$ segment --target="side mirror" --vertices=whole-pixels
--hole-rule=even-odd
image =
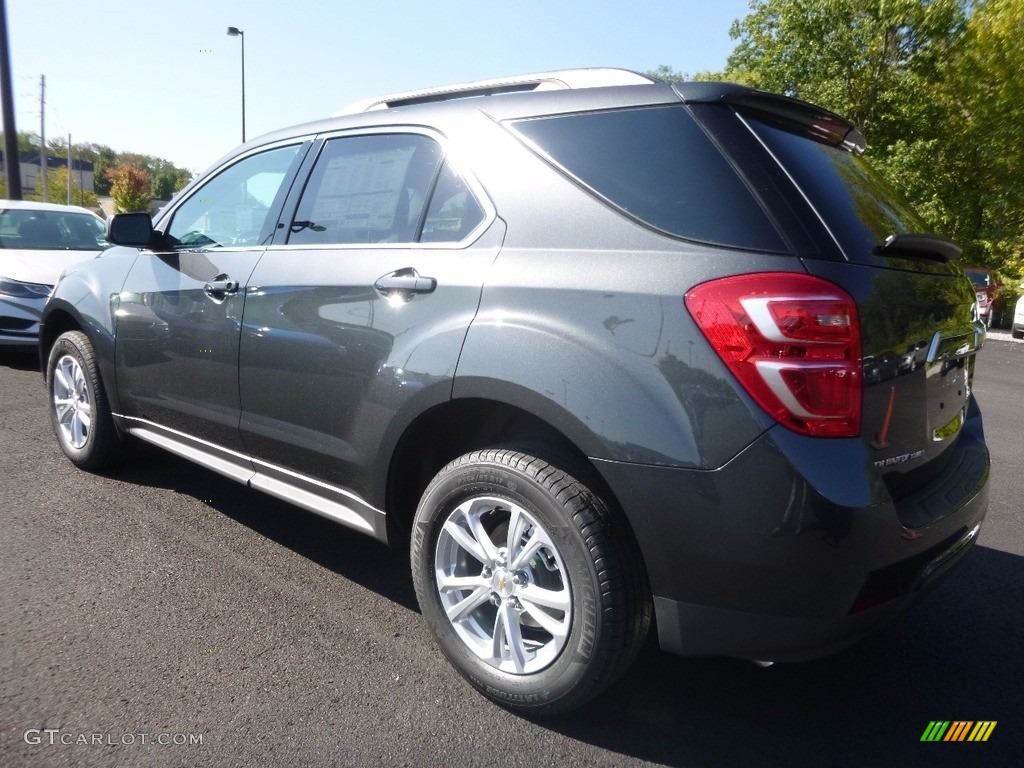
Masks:
[[[121,213],[113,216],[107,223],[107,239],[111,244],[143,248],[151,247],[154,233],[151,218],[148,213]]]

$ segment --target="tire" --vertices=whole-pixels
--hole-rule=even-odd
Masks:
[[[632,662],[646,637],[651,615],[651,601],[639,555],[628,530],[620,530],[605,504],[580,481],[544,460],[512,449],[492,449],[466,454],[443,468],[427,487],[416,512],[411,545],[413,580],[421,610],[435,639],[445,656],[478,691],[506,708],[526,714],[552,714],[577,708],[612,684]]]
[[[48,356],[46,379],[51,421],[60,446],[66,456],[81,469],[95,471],[115,464],[121,456],[122,440],[114,425],[104,386],[98,371],[93,348],[87,336],[79,331],[69,331],[58,337]]]
[[[1012,338],[1016,339],[1020,339],[1024,338],[1024,331],[1019,331],[1013,330],[1015,331],[1011,331],[1011,334]]]

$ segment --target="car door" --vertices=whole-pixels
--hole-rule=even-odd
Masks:
[[[372,485],[386,469],[386,461],[378,459],[406,416],[449,398],[454,371],[465,333],[478,305],[484,274],[500,247],[503,229],[482,193],[447,163],[440,139],[423,133],[395,131],[326,138],[304,189],[297,184],[286,207],[287,243],[269,248],[250,279],[244,309],[240,356],[241,431],[261,477],[253,483],[282,494],[279,483],[306,488],[319,496],[336,494],[344,505],[352,506],[351,492],[364,500],[373,499]]]
[[[167,247],[157,252],[143,251],[130,272],[118,301],[116,347],[119,399],[133,429],[145,429],[179,441],[186,435],[234,451],[244,450],[238,433],[239,403],[237,370],[239,337],[245,283],[273,235],[288,184],[308,146],[298,141],[251,152],[226,164],[157,223]]]

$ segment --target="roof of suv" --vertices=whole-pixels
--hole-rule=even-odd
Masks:
[[[593,108],[616,106],[636,106],[661,100],[672,93],[685,103],[714,102],[726,103],[771,116],[777,120],[801,125],[808,133],[829,144],[840,145],[851,151],[862,152],[866,147],[865,139],[856,128],[840,116],[821,108],[799,100],[731,83],[717,82],[690,82],[667,85],[641,73],[615,68],[585,68],[552,71],[456,84],[369,98],[355,103],[335,114],[340,117],[405,107],[457,102],[488,96],[537,94],[526,98],[540,106],[552,107],[555,101],[563,102],[571,91],[588,91],[567,101],[594,100]],[[594,89],[613,89],[603,95],[616,103],[601,104],[606,100],[596,94]],[[523,105],[522,97],[501,100],[508,104]]]
[[[718,82],[691,82],[668,84],[629,70],[612,68],[591,68],[552,71],[450,85],[369,98],[353,104],[330,117],[273,131],[237,148],[220,159],[218,163],[255,145],[346,128],[394,125],[398,118],[390,112],[397,108],[403,112],[402,122],[429,124],[440,117],[434,110],[450,113],[466,110],[484,111],[498,121],[565,112],[637,107],[674,103],[723,103],[761,114],[775,121],[799,127],[800,131],[826,143],[860,153],[867,147],[864,138],[845,118],[806,102],[732,83]]]
[[[335,116],[462,98],[511,93],[646,84],[657,82],[648,76],[628,70],[615,68],[582,68],[536,73],[456,84],[374,97],[356,102],[337,112]]]

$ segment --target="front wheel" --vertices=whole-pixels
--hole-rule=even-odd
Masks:
[[[51,421],[60,446],[67,457],[81,469],[96,470],[111,465],[120,455],[121,439],[115,428],[103,383],[100,377],[93,348],[87,336],[79,331],[69,331],[58,337],[49,354],[46,375]]]
[[[441,650],[462,675],[482,693],[505,707],[528,713],[553,713],[578,707],[606,688],[628,667],[642,643],[650,621],[650,602],[636,549],[626,530],[618,530],[609,509],[589,488],[564,471],[543,460],[518,451],[495,449],[467,454],[444,467],[426,489],[416,514],[411,552],[414,583],[421,610]]]

